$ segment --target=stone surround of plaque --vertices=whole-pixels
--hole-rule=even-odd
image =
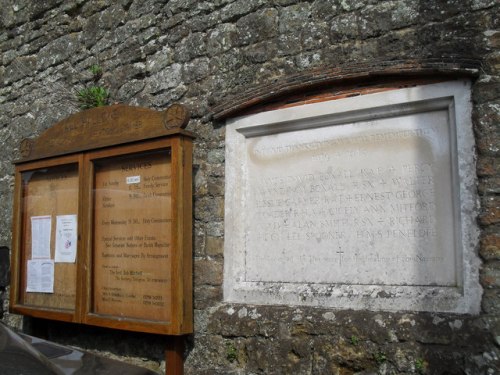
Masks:
[[[232,302],[270,304],[312,305],[337,308],[477,313],[480,308],[481,289],[478,283],[479,261],[475,253],[477,241],[474,148],[470,109],[469,84],[464,81],[454,81],[281,109],[242,117],[228,122],[226,133],[226,196],[224,300]]]
[[[56,124],[36,139],[23,141],[21,146],[23,157],[16,165],[14,201],[12,271],[10,309],[14,312],[37,317],[136,331],[173,335],[192,333],[192,140],[195,135],[183,129],[190,118],[186,107],[176,104],[164,112],[119,105],[80,112]]]

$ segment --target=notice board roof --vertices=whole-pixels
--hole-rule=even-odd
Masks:
[[[63,155],[143,140],[176,134],[180,134],[194,138],[194,134],[183,129],[189,120],[189,113],[185,107],[179,104],[174,104],[164,111],[157,111],[150,109],[119,104],[94,108],[76,113],[52,126],[35,139],[25,139],[20,143],[21,159],[14,162],[16,164],[34,160]]]

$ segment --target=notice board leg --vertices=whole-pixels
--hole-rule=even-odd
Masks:
[[[184,373],[183,359],[184,345],[184,336],[171,336],[168,340],[168,344],[165,355],[166,355],[166,375],[183,375]]]

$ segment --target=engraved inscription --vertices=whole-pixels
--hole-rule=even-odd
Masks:
[[[79,113],[77,118],[71,118],[61,121],[59,131],[66,137],[53,137],[44,139],[47,148],[55,147],[60,148],[62,143],[69,147],[80,137],[86,137],[87,134],[92,134],[92,138],[96,141],[100,142],[104,139],[112,138],[116,136],[117,126],[117,121],[119,118],[116,107],[114,110],[101,117],[90,117],[84,112]],[[138,132],[146,126],[144,122],[139,118],[132,116],[125,121],[121,121],[119,126],[121,134],[132,134]]]
[[[245,281],[263,281],[403,285],[456,285],[450,147],[446,111],[411,116],[302,131],[293,132],[247,139],[247,151],[249,155],[247,205],[249,214],[246,230]]]

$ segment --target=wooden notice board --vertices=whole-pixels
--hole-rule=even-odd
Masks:
[[[16,163],[11,294],[11,311],[27,315],[135,331],[179,335],[192,333],[192,176],[192,134],[184,130],[187,112],[183,106],[175,105],[175,111],[160,112],[119,105],[85,111],[57,124],[46,132],[51,136],[58,134],[61,139],[60,146],[47,149],[44,143],[45,133],[35,140],[22,145],[24,159]],[[123,125],[123,133],[111,125]],[[102,131],[108,127],[114,136]]]

